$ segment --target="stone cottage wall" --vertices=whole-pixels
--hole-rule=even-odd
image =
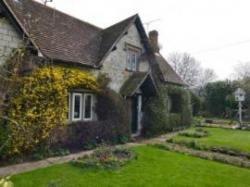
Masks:
[[[21,37],[10,23],[4,18],[0,18],[0,65],[4,63],[10,54],[12,50],[19,47],[22,43],[22,39]]]
[[[128,29],[128,33],[122,37],[122,39],[118,42],[117,46],[116,44],[117,49],[110,53],[108,57],[106,58],[100,71],[102,73],[107,73],[111,79],[110,88],[116,91],[117,92],[119,92],[121,87],[131,74],[131,72],[126,71],[127,55],[126,48],[126,44],[130,44],[134,46],[138,47],[142,49],[143,54],[145,50],[142,43],[141,42],[141,38],[135,25],[133,25]],[[139,71],[146,72],[147,72],[149,68],[149,63],[144,60],[140,63],[139,67]]]

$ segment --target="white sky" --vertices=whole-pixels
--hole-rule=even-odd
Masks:
[[[208,67],[214,69],[220,79],[228,78],[232,74],[234,66],[240,61],[245,62],[250,60],[250,0],[122,0],[53,0],[54,2],[48,4],[51,6],[83,20],[104,28],[108,26],[124,19],[138,12],[144,23],[156,19],[161,19],[151,24],[149,30],[155,29],[159,31],[160,36],[159,40],[163,48],[161,52],[166,58],[172,52],[188,52],[201,62],[203,67]]]

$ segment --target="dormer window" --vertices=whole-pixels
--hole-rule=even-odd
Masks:
[[[126,49],[127,53],[127,65],[126,69],[129,71],[138,71],[139,63],[139,58],[141,54],[141,49],[137,47],[135,47],[131,45],[127,45]]]

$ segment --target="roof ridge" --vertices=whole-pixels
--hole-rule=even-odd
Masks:
[[[64,12],[61,10],[59,10],[55,8],[48,6],[45,5],[39,2],[34,0],[29,0],[32,1],[34,3],[35,3],[44,8],[50,9],[54,11],[56,11],[67,16],[79,21],[90,26],[95,28],[99,30],[103,30],[104,29],[100,27],[90,23],[74,16],[69,14],[69,13]]]
[[[132,15],[133,16],[127,17],[127,18],[117,22],[116,23],[109,26],[103,29],[104,30],[106,30],[112,27],[121,23],[129,20],[130,19],[135,18],[139,16],[137,12],[136,14]],[[132,20],[131,19],[131,21],[132,21]]]

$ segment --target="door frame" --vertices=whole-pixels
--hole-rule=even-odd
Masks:
[[[142,125],[142,96],[141,94],[137,94],[133,96],[137,98],[132,98],[136,100],[136,114],[132,114],[131,127],[132,137],[135,137],[141,135]],[[133,115],[134,115],[138,116],[136,118],[136,131],[137,132],[133,133],[133,128],[134,122]],[[132,108],[134,106],[132,102]],[[134,112],[133,108],[131,112]],[[131,101],[133,102],[135,101]]]

